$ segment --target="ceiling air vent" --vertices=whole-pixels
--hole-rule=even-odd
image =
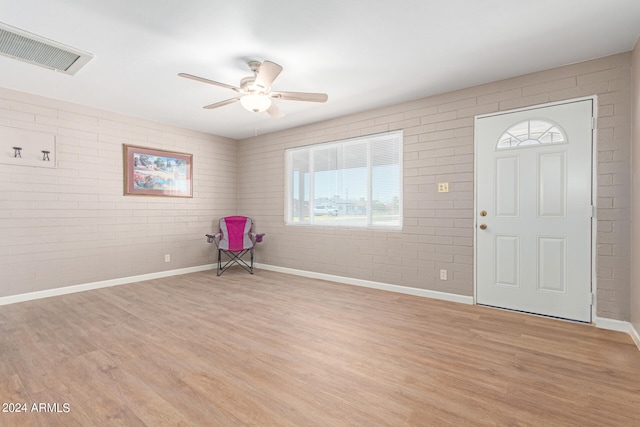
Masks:
[[[93,57],[93,55],[79,50],[27,32],[5,24],[0,22],[0,54],[58,71],[72,75],[89,62]]]

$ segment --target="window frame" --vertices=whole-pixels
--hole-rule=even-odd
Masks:
[[[402,130],[395,130],[386,132],[339,140],[331,141],[285,149],[285,179],[284,216],[285,226],[356,229],[360,230],[377,229],[388,231],[403,229],[403,171],[404,167],[403,160],[404,135]],[[355,224],[319,223],[315,221],[315,174],[313,153],[324,150],[337,148],[339,150],[346,146],[352,146],[365,143],[367,155],[366,162],[366,224],[362,225]],[[371,144],[388,139],[390,144],[396,144],[393,156],[397,156],[397,161],[389,164],[398,165],[398,174],[397,178],[398,184],[398,218],[396,223],[391,225],[375,224],[372,206],[372,199],[373,189],[372,185],[373,177],[372,173],[373,169],[372,161]],[[307,152],[308,180],[305,184],[304,193],[308,193],[308,200],[304,215],[309,220],[293,222],[294,214],[294,175],[297,171],[294,167],[293,157],[295,153]],[[350,170],[350,168],[338,169],[336,166],[336,171]],[[338,163],[343,159],[339,158]]]

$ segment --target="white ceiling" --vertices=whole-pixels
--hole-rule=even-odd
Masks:
[[[632,50],[640,34],[640,0],[218,0],[0,0],[0,22],[94,54],[95,58],[73,77],[0,55],[0,86],[237,139],[292,127],[546,69]],[[276,101],[286,117],[276,120],[263,113],[246,112],[238,103],[213,110],[203,110],[202,106],[234,97],[234,91],[177,77],[180,71],[238,86],[241,78],[251,75],[246,60],[273,60],[285,69],[273,85],[273,90],[329,93],[329,101],[324,104]]]

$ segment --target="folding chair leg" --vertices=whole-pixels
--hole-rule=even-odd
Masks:
[[[242,268],[249,273],[253,274],[253,250],[247,249],[237,252],[232,252],[220,249],[219,248],[218,257],[218,268],[217,275],[219,276],[235,264],[239,265]],[[251,252],[251,259],[249,264],[241,258],[249,252]],[[223,251],[228,257],[224,264],[221,261]]]

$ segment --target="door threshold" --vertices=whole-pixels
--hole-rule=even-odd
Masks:
[[[590,321],[583,321],[555,316],[542,314],[520,310],[512,309],[501,307],[484,304],[476,304],[479,306],[512,312],[525,314],[533,316],[546,318],[558,320],[573,323],[590,325],[593,323]]]

